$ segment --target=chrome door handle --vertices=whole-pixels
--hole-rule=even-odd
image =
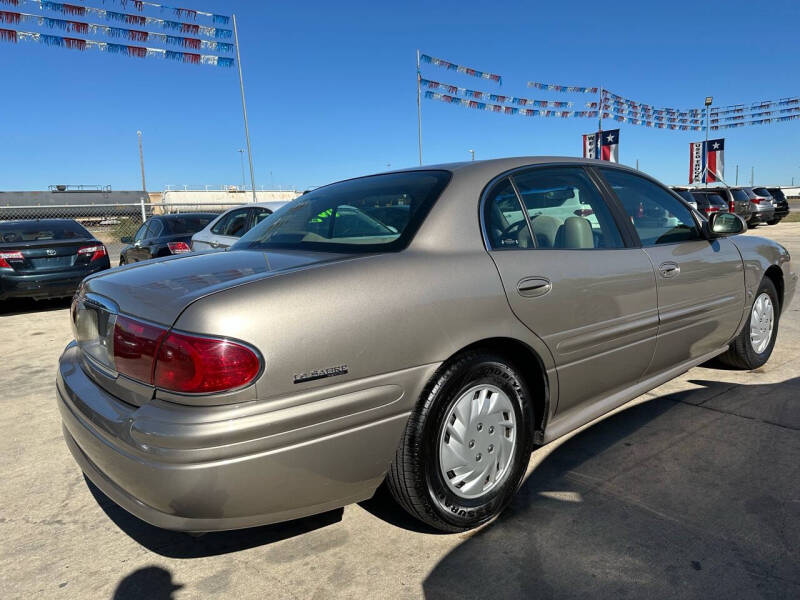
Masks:
[[[211,242],[210,245],[213,248],[217,248],[221,245],[217,242]]]
[[[552,283],[548,279],[541,277],[529,277],[518,281],[517,290],[520,295],[524,297],[536,297],[543,296],[550,292],[552,288]]]
[[[678,264],[671,262],[667,262],[659,265],[659,271],[664,278],[671,278],[675,277],[680,274],[680,267]]]

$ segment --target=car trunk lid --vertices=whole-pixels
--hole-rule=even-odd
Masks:
[[[5,261],[14,272],[21,275],[45,274],[55,272],[85,270],[92,258],[91,254],[78,254],[82,248],[99,244],[88,239],[60,241],[48,240],[0,245],[0,253],[5,257]]]

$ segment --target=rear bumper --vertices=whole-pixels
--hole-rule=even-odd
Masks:
[[[20,275],[6,271],[0,271],[0,299],[21,298],[48,299],[48,298],[72,297],[83,279],[90,275],[111,268],[107,261],[91,269],[76,272],[72,271],[26,275]]]
[[[160,528],[187,531],[208,531],[244,528],[293,519],[337,508],[370,497],[384,477],[406,423],[411,404],[436,365],[369,379],[369,386],[358,391],[309,402],[307,396],[223,407],[192,407],[153,400],[140,408],[125,404],[99,387],[81,369],[76,348],[72,344],[61,357],[57,382],[57,393],[66,443],[86,476],[116,503],[134,515]]]
[[[767,208],[758,210],[754,209],[751,213],[749,222],[754,223],[765,223],[770,220],[772,220],[775,214],[775,209],[771,207]]]

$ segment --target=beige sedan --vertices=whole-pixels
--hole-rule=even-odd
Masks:
[[[109,497],[136,516],[164,528],[193,531],[243,528],[310,515],[369,498],[385,479],[401,507],[430,526],[446,531],[463,531],[492,519],[508,504],[521,482],[532,447],[547,444],[696,365],[716,357],[735,368],[754,369],[769,360],[782,314],[794,294],[797,278],[786,249],[770,240],[736,235],[747,228],[738,216],[724,213],[701,221],[674,192],[636,170],[597,161],[541,157],[441,165],[352,179],[316,189],[284,207],[248,233],[227,252],[168,258],[121,268],[86,279],[72,307],[75,338],[59,361],[57,392],[67,445],[84,473]]]

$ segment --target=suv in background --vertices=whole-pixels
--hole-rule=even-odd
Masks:
[[[742,190],[736,190],[726,187],[711,187],[709,188],[698,188],[691,190],[693,194],[698,195],[706,194],[721,197],[728,207],[728,212],[734,213],[742,217],[745,221],[749,220],[751,213],[750,201],[748,196]]]
[[[751,228],[763,223],[767,223],[773,219],[775,214],[775,208],[773,204],[772,198],[769,194],[765,195],[756,194],[753,187],[743,187],[744,192],[747,193],[750,200],[752,212],[748,224]]]
[[[771,225],[777,224],[790,213],[788,201],[780,188],[766,188],[766,191],[772,196],[775,206],[775,214],[773,220],[767,222]]]
[[[697,210],[707,217],[714,213],[725,213],[730,212],[728,204],[720,193],[710,190],[706,191],[692,190],[691,192],[697,204]]]
[[[671,189],[693,208],[696,210],[698,209],[696,200],[688,188],[678,187],[672,187]]]

